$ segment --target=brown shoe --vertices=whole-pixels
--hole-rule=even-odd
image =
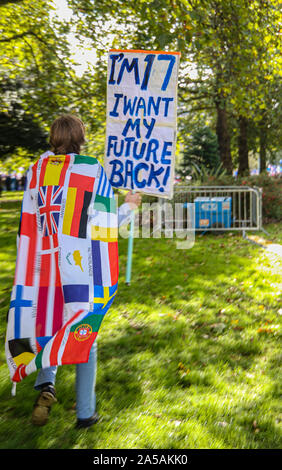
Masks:
[[[55,396],[55,391],[54,387],[49,385],[45,387],[41,390],[40,394],[37,399],[34,406],[32,416],[32,422],[34,425],[41,426],[45,425],[47,423],[51,407],[57,400]]]

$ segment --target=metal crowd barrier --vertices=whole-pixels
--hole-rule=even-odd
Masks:
[[[169,227],[173,228],[180,227],[191,229],[191,216],[189,219],[189,211],[193,204],[195,231],[207,232],[220,231],[241,231],[246,239],[246,230],[251,231],[263,231],[267,233],[262,226],[262,189],[257,187],[241,186],[188,186],[175,185],[173,199],[167,200],[159,198],[162,231]],[[182,207],[183,213],[180,212]]]

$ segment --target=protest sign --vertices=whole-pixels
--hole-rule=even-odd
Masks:
[[[113,187],[137,191],[161,197],[171,198],[173,193],[175,148],[176,144],[177,116],[177,84],[180,53],[176,52],[165,52],[122,50],[110,50],[108,57],[107,97],[107,122],[104,164],[107,175]]]

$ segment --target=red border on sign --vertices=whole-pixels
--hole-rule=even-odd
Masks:
[[[114,49],[110,49],[109,52],[122,52],[139,53],[145,53],[164,54],[175,55],[179,55],[180,57],[181,53],[179,52],[175,52],[161,51],[157,51],[139,50],[124,50]]]

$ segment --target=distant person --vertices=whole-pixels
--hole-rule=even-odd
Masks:
[[[10,181],[11,181],[11,183],[10,187],[11,191],[15,191],[16,187],[16,178],[13,174]]]
[[[100,163],[93,157],[80,155],[80,150],[85,140],[85,129],[81,120],[70,114],[58,118],[52,123],[50,135],[51,152],[47,152],[29,169],[23,202],[15,279],[9,313],[6,347],[8,364],[14,363],[17,368],[13,377],[14,381],[20,381],[25,375],[39,369],[34,388],[39,391],[32,413],[32,423],[42,427],[47,421],[51,406],[56,401],[55,382],[58,364],[80,362],[75,360],[81,346],[96,330],[90,321],[97,322],[108,309],[116,293],[118,274],[117,251],[117,237],[113,242],[112,233],[103,227],[117,219],[117,224],[121,225],[129,221],[131,210],[140,204],[142,197],[138,194],[127,193],[124,204],[116,211],[111,205],[114,201],[113,190]],[[87,360],[76,364],[76,398],[77,428],[91,427],[99,418],[96,409],[96,397],[95,390],[97,359],[97,340],[93,341]],[[64,335],[56,345],[53,339],[56,332],[64,329],[65,321],[85,310],[89,313],[81,325],[71,330],[73,346],[64,345]],[[26,338],[24,317],[34,324],[35,337],[32,341]],[[16,305],[24,305],[26,317],[21,316],[20,307]],[[23,263],[28,263],[28,271],[23,271]],[[17,300],[25,296],[24,304]],[[28,236],[31,242],[27,244]]]
[[[26,175],[24,175],[26,174],[22,175],[21,180],[21,189],[24,190],[25,188]]]
[[[17,175],[15,175],[15,190],[18,191],[19,189],[19,180]]]
[[[6,185],[6,190],[9,191],[11,190],[11,178],[9,174],[8,176],[7,174],[5,183]]]

